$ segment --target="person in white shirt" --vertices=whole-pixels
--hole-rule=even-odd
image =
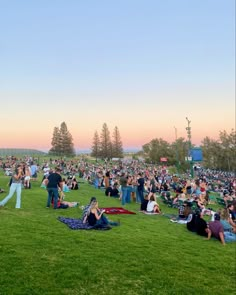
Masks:
[[[156,202],[154,193],[150,195],[149,200],[147,206],[147,212],[150,213],[160,213],[161,211],[157,202]]]

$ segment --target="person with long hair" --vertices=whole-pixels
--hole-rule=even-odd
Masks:
[[[15,208],[21,208],[21,198],[22,184],[22,180],[24,176],[23,170],[21,165],[18,165],[15,170],[15,172],[12,176],[9,193],[0,203],[0,207],[2,207],[11,199],[15,192],[16,192],[16,204]]]
[[[104,216],[105,210],[98,207],[98,202],[97,200],[93,200],[91,203],[87,213],[87,220],[90,226],[106,226],[108,227],[112,225],[120,225],[120,223],[118,222],[114,222],[110,221]]]

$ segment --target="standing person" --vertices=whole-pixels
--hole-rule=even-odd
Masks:
[[[121,201],[122,205],[125,205],[127,201],[128,193],[128,189],[127,182],[128,180],[124,172],[121,175],[120,179],[121,191]]]
[[[59,196],[58,188],[60,188],[62,192],[63,188],[63,183],[62,178],[60,174],[61,170],[59,167],[56,167],[54,172],[50,174],[49,175],[46,182],[48,194],[47,206],[45,206],[49,209],[52,198],[53,198],[54,209],[57,209],[57,205]]]
[[[32,161],[30,166],[31,174],[31,179],[33,180],[37,180],[37,173],[38,169],[37,165],[33,162]]]
[[[137,179],[137,193],[136,202],[139,203],[143,203],[144,201],[144,185],[145,181],[143,175],[143,173],[139,173]]]
[[[30,167],[28,166],[26,166],[25,169],[24,185],[25,188],[29,189],[30,187],[30,182],[31,174]]]
[[[21,199],[22,181],[23,176],[24,178],[23,170],[21,166],[22,165],[18,165],[16,169],[14,174],[13,174],[11,183],[10,188],[9,194],[0,202],[0,206],[2,206],[2,207],[11,199],[15,192],[16,192],[17,199],[16,200],[16,204],[15,208],[18,208],[18,210],[21,206]]]

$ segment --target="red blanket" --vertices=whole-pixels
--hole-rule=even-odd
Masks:
[[[128,210],[121,207],[109,207],[105,208],[101,208],[104,209],[106,214],[137,214],[134,212],[132,212]]]

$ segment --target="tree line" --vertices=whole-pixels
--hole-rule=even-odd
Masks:
[[[236,142],[236,134],[233,128],[229,134],[225,131],[219,131],[219,139],[212,139],[208,136],[203,139],[200,147],[203,153],[203,164],[205,168],[217,169],[227,171],[236,171],[236,156],[235,152]],[[155,164],[160,163],[160,159],[163,157],[167,158],[167,165],[176,165],[177,168],[184,171],[189,167],[189,163],[185,160],[189,150],[189,141],[181,137],[170,143],[161,138],[155,138],[142,146],[142,150],[138,152],[133,156],[137,158],[140,157],[144,158],[146,162]],[[120,158],[124,157],[124,152],[120,132],[116,125],[111,136],[107,123],[104,123],[101,130],[100,135],[96,130],[92,140],[91,155],[97,159],[105,159]],[[66,123],[64,122],[58,127],[54,127],[51,144],[52,146],[48,154],[59,156],[75,156],[75,152],[72,135],[68,130]]]

